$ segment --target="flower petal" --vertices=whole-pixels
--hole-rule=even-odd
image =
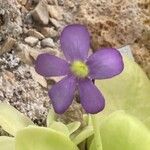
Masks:
[[[76,82],[75,78],[71,76],[69,78],[68,76],[66,77],[54,85],[49,91],[49,96],[51,100],[53,106],[56,113],[60,114],[64,113],[71,104],[73,99],[74,93],[76,86]]]
[[[66,61],[55,56],[51,55],[48,53],[45,53],[41,54],[38,56],[36,61],[35,62],[35,68],[36,72],[43,76],[48,77],[53,76],[57,76],[66,75],[69,71],[69,65]]]
[[[80,80],[79,83],[78,87],[79,91],[80,99],[81,99],[81,103],[86,112],[89,113],[94,114],[99,112],[103,110],[105,105],[105,101],[104,98],[101,93],[93,83],[90,79],[86,79],[84,80]]]
[[[89,67],[90,71],[90,73],[89,74],[92,79],[105,79],[110,78],[121,73],[124,67],[123,60],[121,55],[119,51],[115,49],[111,48],[104,48],[102,49],[101,49],[96,52],[89,57],[87,63]]]
[[[90,37],[88,31],[85,26],[78,24],[72,24],[74,25],[70,25],[66,27],[65,27],[61,34],[60,41],[61,45],[61,49],[63,50],[65,56],[69,61],[78,60],[84,60],[86,59],[88,55],[88,51],[90,46]]]

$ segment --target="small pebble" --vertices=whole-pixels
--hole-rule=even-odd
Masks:
[[[54,27],[58,28],[57,29],[61,27],[61,24],[59,23],[60,22],[53,18],[50,18],[50,21]]]
[[[0,49],[0,55],[2,55],[4,53],[8,52],[12,49],[16,42],[16,40],[10,37],[4,42],[4,43]]]
[[[65,5],[64,4],[64,0],[58,0],[58,4],[61,6]]]
[[[38,38],[30,36],[28,37],[26,37],[25,40],[26,43],[33,47],[34,46],[38,43],[39,39],[38,41]]]
[[[39,3],[32,12],[32,16],[34,20],[40,23],[40,24],[47,25],[49,21],[49,16],[47,8],[47,3],[46,5],[45,1],[40,1]]]
[[[27,31],[27,35],[30,36],[35,37],[41,40],[41,39],[45,38],[44,37],[41,33],[34,29],[30,29]]]
[[[44,47],[55,47],[55,45],[53,39],[49,38],[46,38],[41,41],[41,45]]]
[[[47,7],[48,9],[49,14],[51,18],[55,18],[57,20],[62,20],[63,18],[62,14],[63,12],[60,6],[47,5],[49,6]]]
[[[58,32],[52,27],[44,27],[41,29],[41,33],[46,37],[50,37],[53,38],[58,36]]]

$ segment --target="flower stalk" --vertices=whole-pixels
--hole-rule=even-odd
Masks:
[[[95,146],[96,150],[103,150],[101,137],[100,132],[99,124],[98,121],[97,114],[93,115],[91,115],[92,122],[93,126],[94,134],[94,138]]]

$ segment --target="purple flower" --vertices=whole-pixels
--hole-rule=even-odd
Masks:
[[[92,80],[95,79],[105,79],[110,78],[117,75],[121,73],[124,67],[122,57],[118,50],[111,48],[106,48],[98,49],[95,53],[88,57],[88,51],[90,47],[90,37],[88,32],[85,26],[77,24],[73,24],[65,27],[61,34],[60,40],[61,48],[66,58],[66,60],[57,57],[46,53],[39,55],[35,63],[35,68],[37,72],[41,75],[46,77],[57,76],[66,76],[62,80],[55,84],[49,91],[49,96],[52,102],[55,112],[60,114],[65,112],[71,104],[74,96],[75,91],[78,90],[80,96],[80,100],[83,107],[87,113],[95,114],[103,110],[105,105],[105,101],[103,96],[101,93],[93,83]]]

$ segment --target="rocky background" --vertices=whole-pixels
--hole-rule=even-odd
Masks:
[[[45,121],[49,107],[51,107],[47,93],[47,88],[49,88],[56,82],[60,80],[59,78],[48,78],[46,79],[38,75],[34,70],[34,61],[39,53],[48,52],[57,56],[63,56],[59,48],[59,35],[65,25],[72,23],[80,23],[86,25],[91,33],[91,47],[94,51],[101,47],[110,47],[120,48],[126,45],[130,45],[136,62],[140,65],[150,78],[150,0],[0,0],[0,101],[4,101],[11,104],[24,114],[28,116],[36,123],[40,125],[45,125]],[[66,122],[74,120],[81,119],[82,115],[82,111],[77,103],[75,102],[71,107],[60,119]]]

